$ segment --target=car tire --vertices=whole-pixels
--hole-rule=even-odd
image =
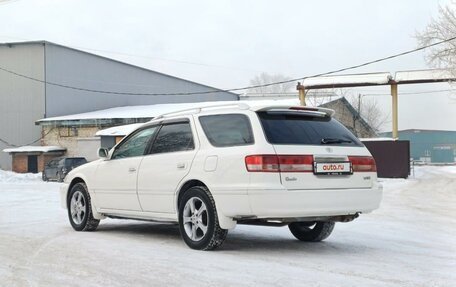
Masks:
[[[46,182],[49,181],[49,180],[45,174],[43,170],[42,175],[42,180]]]
[[[86,185],[82,182],[74,185],[71,189],[68,198],[67,204],[68,214],[69,220],[74,230],[79,231],[94,231],[98,227],[100,220],[94,218],[92,212],[91,199]]]
[[[335,222],[325,221],[327,222],[296,222],[289,224],[289,228],[291,232],[295,237],[301,241],[312,242],[318,242],[323,240],[327,238],[332,232],[335,226]]]
[[[226,238],[228,230],[222,229],[219,225],[215,202],[212,196],[207,188],[202,186],[196,186],[198,187],[193,187],[186,191],[181,200],[179,206],[179,226],[181,235],[184,241],[190,248],[198,250],[213,250],[222,245]]]

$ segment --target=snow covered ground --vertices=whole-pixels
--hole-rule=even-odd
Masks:
[[[334,233],[323,243],[303,243],[295,240],[286,228],[239,226],[229,234],[227,240],[220,250],[209,252],[194,251],[186,247],[181,239],[177,227],[137,221],[104,220],[96,232],[74,232],[67,221],[66,212],[59,207],[58,183],[42,183],[38,176],[14,174],[0,171],[0,286],[234,286],[411,286],[456,286],[456,167],[416,167],[415,177],[407,180],[382,180],[384,185],[384,200],[380,209],[371,214],[363,215],[352,223],[337,224]]]

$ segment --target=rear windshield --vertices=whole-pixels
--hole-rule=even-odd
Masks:
[[[72,159],[68,159],[68,165],[73,166],[77,166],[87,163],[87,160],[84,158],[76,158]]]
[[[269,112],[258,112],[259,117],[268,142],[272,144],[307,145],[325,145],[364,146],[349,130],[336,120],[326,116],[316,116],[299,112],[267,111]]]

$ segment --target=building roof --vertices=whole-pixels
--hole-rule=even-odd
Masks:
[[[229,93],[238,97],[239,98],[238,94],[203,84],[177,77],[139,66],[111,58],[85,51],[82,47],[79,49],[59,44],[45,40],[38,40],[34,41],[28,41],[14,42],[0,43],[0,46],[28,45],[38,44],[47,45],[52,45],[79,52],[101,58],[109,61],[114,62],[143,70],[161,75],[167,77],[183,81],[194,84],[200,85],[200,86],[214,90],[214,92],[224,92]]]
[[[163,114],[199,107],[206,105],[215,105],[235,103],[240,103],[244,102],[249,104],[262,105],[274,104],[289,105],[299,105],[299,99],[288,99],[286,100],[276,100],[244,101],[223,101],[211,102],[164,104],[118,107],[90,112],[42,119],[37,121],[36,124],[40,125],[59,124],[68,123],[66,124],[77,123],[82,124],[86,123],[89,124],[97,123],[101,120],[124,119],[141,119],[148,120]]]
[[[61,152],[66,151],[66,148],[64,148],[56,146],[20,146],[22,147],[8,148],[3,150],[3,152],[8,153],[27,153],[38,152],[42,153],[55,152]]]
[[[456,130],[446,130],[428,129],[403,129],[405,130],[400,130],[397,132],[413,132],[417,133],[424,132],[439,132],[452,133],[456,133]],[[390,131],[386,132],[382,132],[382,134],[389,134],[392,132]]]
[[[346,106],[349,111],[357,118],[362,125],[374,135],[376,135],[377,134],[374,129],[370,126],[370,124],[365,121],[358,112],[348,101],[345,97],[342,97],[337,99],[326,103],[320,106],[325,107],[337,102],[341,102],[344,106]]]

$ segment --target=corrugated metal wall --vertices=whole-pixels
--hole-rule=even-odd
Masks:
[[[436,163],[452,163],[456,162],[456,131],[423,130],[416,129],[399,131],[399,139],[409,140],[411,144],[411,157],[415,160]],[[390,137],[392,133],[384,133],[384,136]]]
[[[45,113],[45,93],[44,84],[19,77],[9,73],[0,70],[0,139],[7,141],[13,144],[20,145],[26,144],[39,138],[41,134],[41,128],[34,125],[34,121],[43,117]],[[44,45],[37,43],[26,45],[0,45],[0,66],[7,69],[39,79],[44,80]],[[5,169],[11,169],[11,156],[1,151],[8,146],[0,141],[0,168]]]
[[[211,91],[210,87],[129,65],[87,53],[52,44],[46,44],[46,73],[47,81],[91,89],[122,92],[145,93],[165,93]],[[207,94],[180,96],[142,96],[105,94],[81,91],[46,85],[46,113],[47,117],[79,113],[121,106],[142,105],[162,103],[174,103],[207,101],[238,100],[238,96],[234,94],[225,92]]]

